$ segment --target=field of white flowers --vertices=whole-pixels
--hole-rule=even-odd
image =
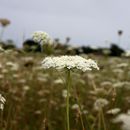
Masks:
[[[69,97],[69,124],[70,130],[130,130],[130,64],[130,59],[128,58],[107,57],[103,56],[87,55],[80,55],[86,59],[90,58],[96,61],[100,69],[99,70],[93,69],[89,71],[82,72],[77,70],[71,71],[71,80],[70,84],[69,93],[67,93],[66,82],[66,74],[64,70],[48,69],[44,69],[41,64],[41,63],[45,57],[45,55],[41,53],[20,53],[16,51],[7,51],[3,53],[0,53],[0,91],[1,95],[0,100],[0,129],[3,130],[68,130],[66,123],[68,119],[66,115],[66,104],[67,94]]]

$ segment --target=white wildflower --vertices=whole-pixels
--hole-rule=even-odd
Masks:
[[[41,44],[48,43],[49,42],[51,38],[50,37],[46,32],[41,31],[37,31],[32,34],[32,39],[36,42]]]
[[[18,82],[20,83],[24,83],[22,84],[26,83],[26,80],[24,79],[19,79]]]
[[[121,114],[116,117],[113,121],[113,123],[122,123],[120,122],[124,123],[122,125],[122,130],[130,130],[130,114],[128,113],[126,114]]]
[[[0,52],[4,52],[5,51],[0,45]]]
[[[41,82],[47,82],[49,80],[45,77],[39,77],[41,76],[37,77],[37,80]]]
[[[3,74],[7,74],[9,71],[7,69],[3,68],[1,71]]]
[[[30,62],[34,60],[34,58],[30,56],[26,57],[24,57],[21,59],[25,62]]]
[[[130,82],[126,81],[122,82],[118,82],[113,84],[113,87],[116,88],[121,88],[130,89]]]
[[[109,86],[112,86],[112,82],[110,81],[104,81],[99,84],[103,87]]]
[[[99,67],[98,67],[96,62],[94,60],[90,59],[88,59],[88,60],[82,57],[78,56],[61,56],[59,57],[46,57],[42,62],[42,67],[45,69],[51,68],[55,68],[59,70],[65,68],[70,69],[68,70],[72,69],[76,69],[81,70],[84,72],[88,70],[92,70],[92,68],[98,69],[99,71]]]
[[[23,88],[23,90],[27,91],[31,88],[27,85],[25,85]]]
[[[113,71],[113,72],[117,74],[121,74],[121,76],[124,72],[125,71],[120,68],[116,68],[111,70]]]
[[[13,74],[12,77],[15,78],[19,78],[21,76],[18,74]]]
[[[74,110],[75,110],[79,109],[79,105],[78,104],[74,104],[74,106],[73,104],[71,108]]]
[[[19,65],[16,63],[10,62],[10,61],[6,63],[6,66],[11,67],[9,68],[13,71],[17,71],[19,69]]]
[[[62,79],[56,79],[55,81],[54,79],[54,84],[63,84],[64,83]]]
[[[118,68],[124,68],[128,66],[130,66],[126,63],[121,63],[116,66]]]
[[[112,114],[113,115],[117,114],[121,111],[120,108],[114,108],[112,109],[107,111],[107,114]]]
[[[63,98],[67,98],[67,90],[65,89],[63,90],[62,91],[62,96]],[[70,97],[70,94],[69,95]]]
[[[6,61],[6,66],[10,66],[9,67],[14,65],[14,63],[10,61],[8,61],[7,63]]]
[[[128,57],[130,57],[130,50],[127,50],[123,55],[123,56]]]
[[[88,114],[88,111],[87,110],[83,110],[82,113],[84,114]]]
[[[10,54],[12,55],[14,51],[15,50],[10,49],[6,49],[8,50],[5,50],[5,52],[7,55]]]
[[[0,109],[3,110],[4,109],[4,105],[6,101],[6,100],[0,93]]]
[[[100,110],[107,105],[108,105],[109,101],[108,103],[108,100],[101,98],[100,98],[96,100],[94,104],[94,109],[98,111]]]
[[[38,73],[37,78],[37,80],[43,82],[47,82],[48,80],[49,75],[47,74]]]

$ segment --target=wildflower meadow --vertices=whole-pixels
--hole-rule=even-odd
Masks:
[[[1,46],[0,51],[0,130],[130,130],[130,61],[130,57],[124,55],[117,57],[118,56],[101,55],[93,53],[87,54],[84,53],[76,54],[69,48],[62,49],[58,51],[57,50],[55,43],[48,34],[41,31],[37,31],[33,33],[32,38],[33,41],[37,42],[41,48],[41,52],[34,52],[33,49],[29,52],[27,52],[23,49],[6,49]]]

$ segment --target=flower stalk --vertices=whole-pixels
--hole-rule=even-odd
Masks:
[[[70,70],[67,70],[67,74],[66,81],[67,92],[66,105],[66,115],[67,123],[66,121],[67,125],[67,130],[70,130],[70,124],[69,111],[69,95],[71,82],[71,74]]]

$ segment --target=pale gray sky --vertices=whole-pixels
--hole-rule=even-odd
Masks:
[[[122,29],[124,32],[121,41],[122,47],[130,49],[130,0],[0,0],[0,18],[7,18],[11,20],[11,25],[5,30],[4,39],[14,39],[17,43],[17,44],[21,45],[23,38],[23,34],[28,39],[31,35],[33,31],[42,30],[48,33],[54,38],[60,38],[63,42],[66,36],[70,36],[72,40],[70,41],[77,46],[82,44],[96,46],[109,46],[109,41],[118,42],[117,30]]]

